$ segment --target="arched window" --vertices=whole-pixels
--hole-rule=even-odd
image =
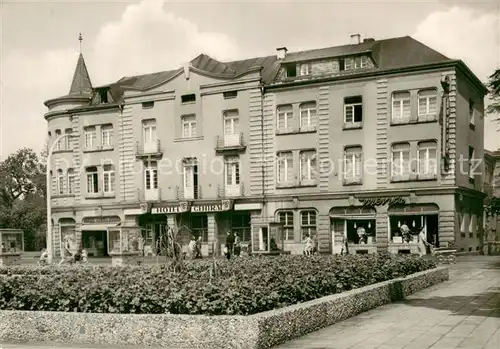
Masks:
[[[74,180],[75,182],[74,170],[70,168],[67,171],[68,194],[74,194],[74,184],[75,186]]]
[[[58,169],[57,174],[57,193],[60,194],[64,194],[64,176],[63,171],[62,169]]]

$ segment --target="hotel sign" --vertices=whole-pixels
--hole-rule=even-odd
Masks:
[[[232,204],[231,200],[223,200],[219,203],[215,204],[202,204],[196,205],[196,204],[191,206],[191,212],[197,213],[200,212],[221,212],[231,210],[232,206]]]
[[[168,214],[181,213],[188,212],[189,210],[189,203],[187,202],[181,202],[180,204],[176,205],[163,206],[155,207],[152,208],[151,211],[152,214]]]
[[[359,199],[357,200],[361,202],[363,206],[368,207],[381,206],[385,205],[406,204],[406,202],[405,198],[401,197],[379,197],[377,198],[357,198]]]

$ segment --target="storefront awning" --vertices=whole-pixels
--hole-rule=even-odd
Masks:
[[[329,214],[330,218],[334,219],[351,220],[373,220],[377,217],[374,215],[345,215]]]

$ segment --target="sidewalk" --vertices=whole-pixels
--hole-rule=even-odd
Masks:
[[[458,348],[471,349],[500,349],[500,257],[491,257],[472,256],[459,258],[456,265],[451,266],[449,281],[416,293],[403,302],[387,305],[373,310],[279,346],[275,349],[454,349]],[[82,345],[78,346],[0,345],[0,349],[96,349],[98,348]]]

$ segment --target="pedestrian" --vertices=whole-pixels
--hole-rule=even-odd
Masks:
[[[241,248],[240,239],[238,235],[236,234],[235,233],[235,238],[233,250],[234,250],[234,255],[236,256],[240,256]]]
[[[234,240],[235,242],[234,234],[233,234],[229,231],[227,231],[225,249],[225,253],[228,260],[230,259],[232,252],[233,254]]]
[[[307,235],[306,236],[305,243],[304,254],[307,255],[311,255],[313,250],[314,243],[312,239],[309,234]]]
[[[196,244],[196,240],[194,236],[192,236],[188,246],[190,256],[193,260],[195,258],[197,253],[196,254],[196,249],[197,245]]]
[[[202,252],[201,254],[202,244],[202,238],[203,237],[199,236],[196,242],[196,253],[195,258],[202,258]]]
[[[422,257],[427,254],[426,247],[427,246],[431,245],[427,242],[425,234],[424,227],[422,227],[418,236],[418,244],[419,256]]]

